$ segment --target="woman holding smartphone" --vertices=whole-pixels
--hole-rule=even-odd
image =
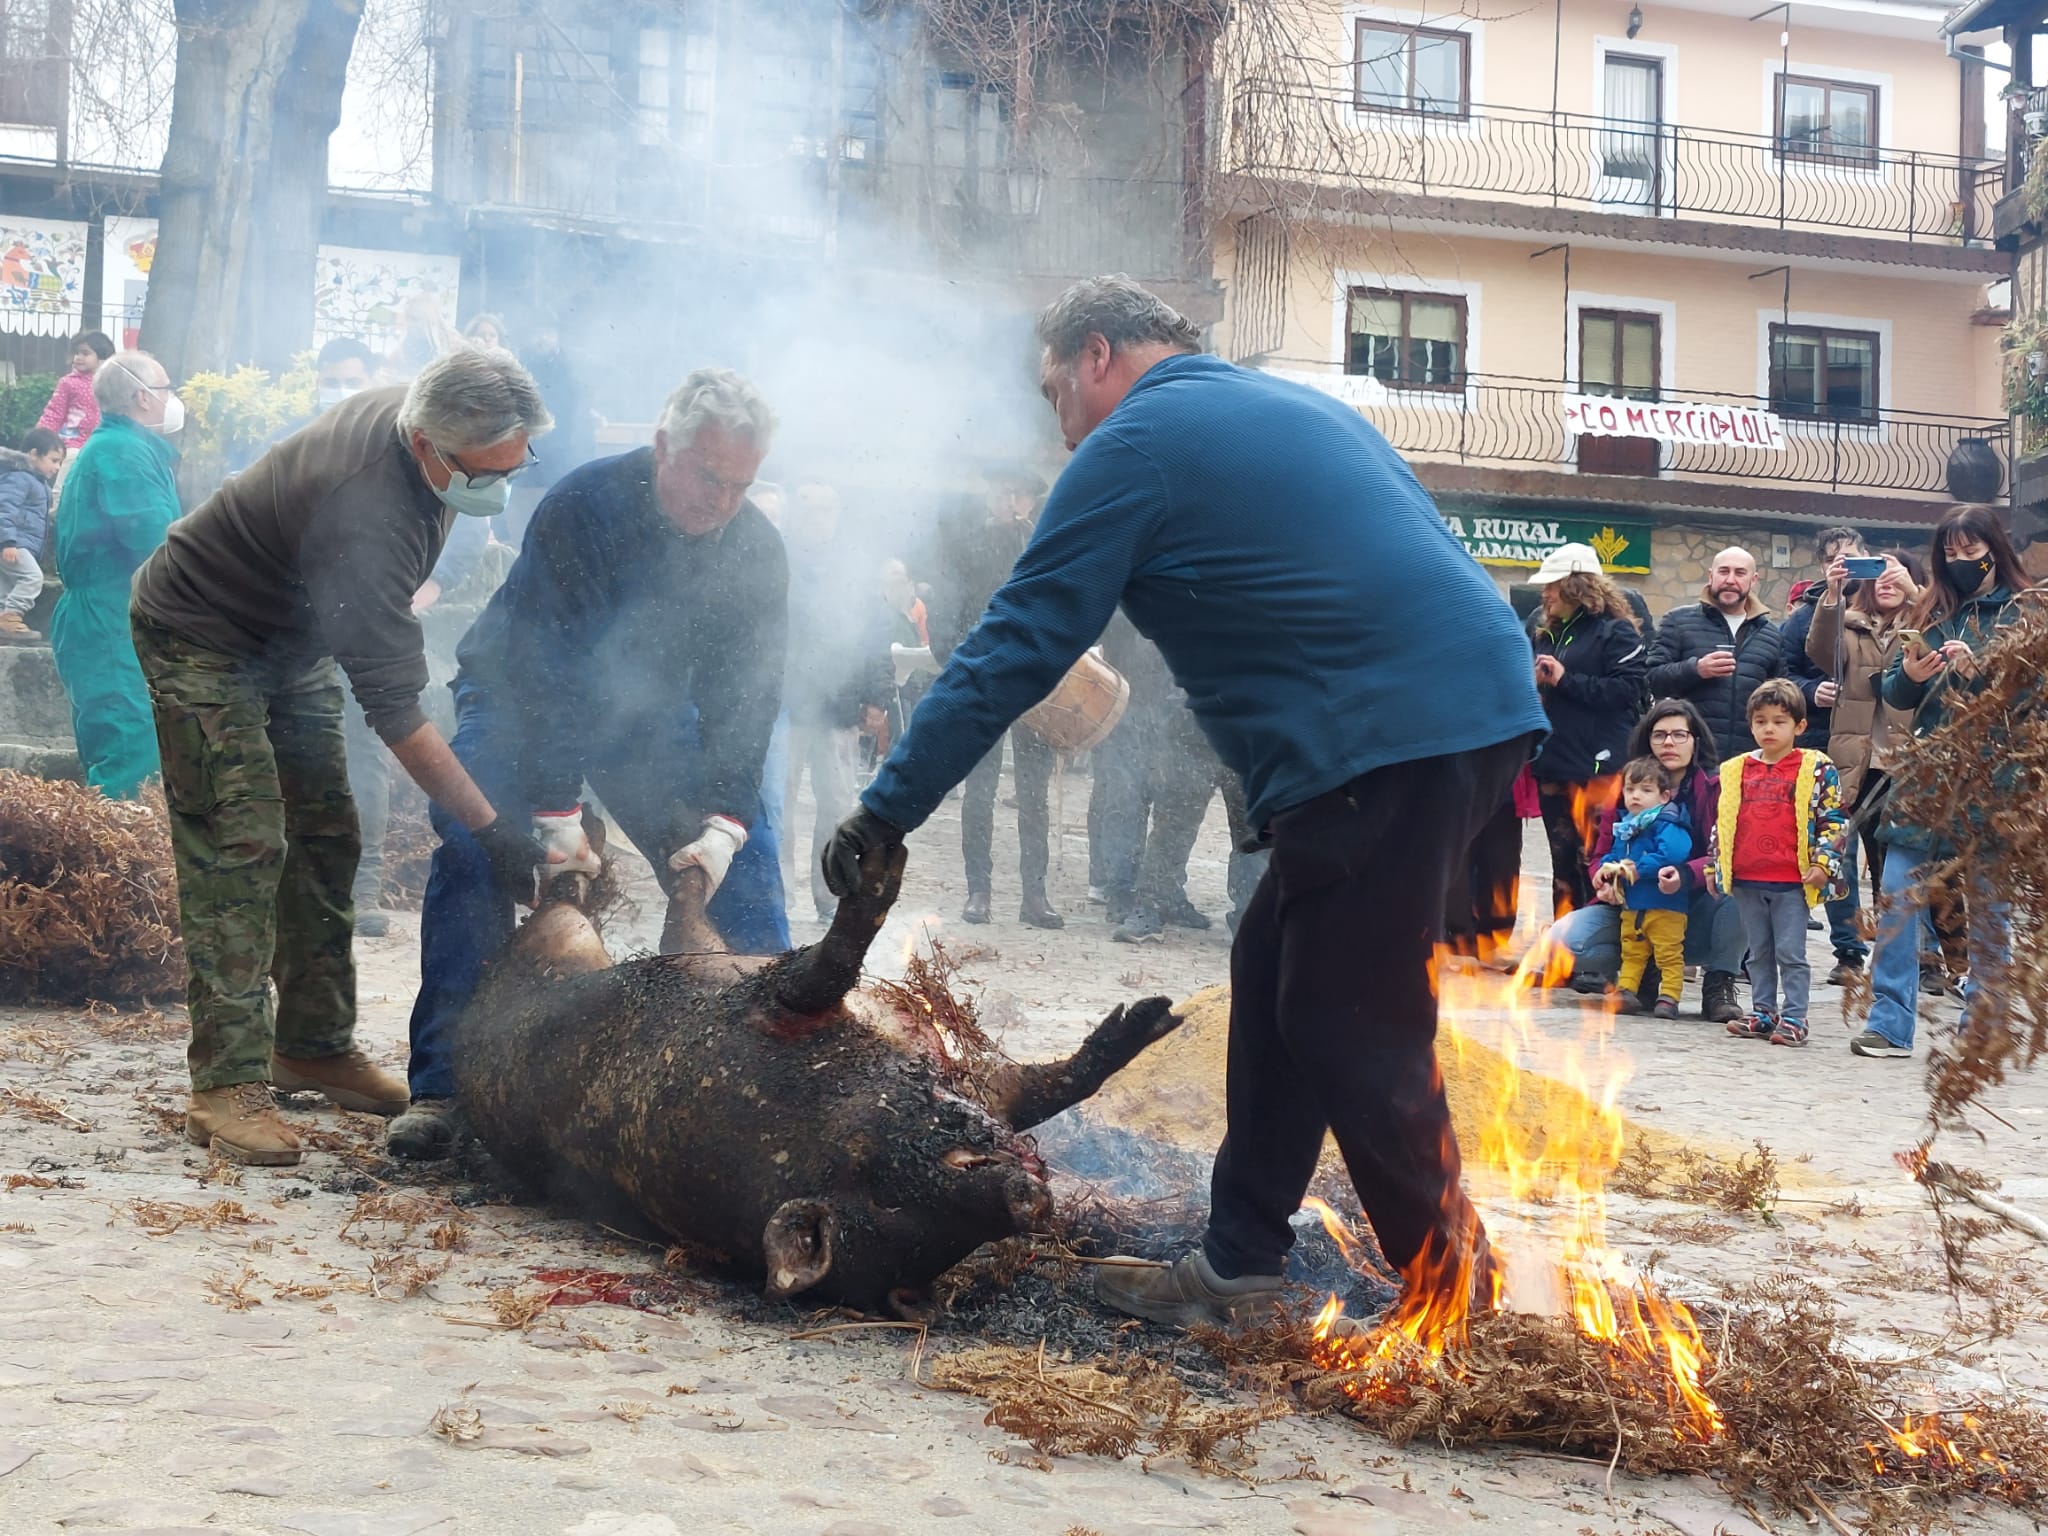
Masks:
[[[1982,687],[1977,656],[2000,630],[2018,618],[2017,595],[2030,584],[1993,508],[1967,504],[1950,510],[1936,526],[1930,552],[1931,581],[1916,611],[1917,628],[1904,628],[1879,691],[1885,705],[1912,712],[1914,735],[1925,735],[1946,722],[1958,701]],[[1853,1053],[1870,1057],[1911,1057],[1914,1042],[1918,988],[1918,914],[1929,869],[1955,852],[1949,828],[1917,825],[1904,818],[1894,799],[1887,807],[1881,837],[1887,848],[1880,890],[1889,899],[1872,962],[1873,999],[1867,1028],[1850,1043]],[[2008,913],[1965,873],[1972,976],[2010,948]],[[1966,981],[1965,1024],[1973,999]]]
[[[1876,840],[1879,827],[1877,809],[1888,781],[1885,770],[1892,734],[1903,736],[1911,729],[1908,712],[1886,708],[1878,695],[1881,678],[1897,644],[1897,632],[1921,595],[1926,570],[1919,557],[1901,549],[1872,557],[1838,556],[1827,570],[1824,589],[1814,607],[1805,642],[1806,657],[1836,684],[1827,750],[1840,775],[1843,801],[1859,834],[1844,851],[1848,890],[1840,915],[1851,923],[1860,905],[1857,843],[1867,852],[1873,883],[1881,879],[1885,846]],[[1827,981],[1840,986],[1862,967],[1861,956],[1838,953],[1838,962]]]

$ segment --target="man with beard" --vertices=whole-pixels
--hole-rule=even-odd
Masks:
[[[1664,616],[1647,657],[1649,683],[1653,698],[1683,698],[1697,706],[1713,730],[1724,760],[1756,750],[1748,721],[1747,701],[1759,684],[1784,673],[1780,630],[1755,592],[1760,581],[1754,555],[1733,546],[1716,555],[1700,603],[1677,606]]]
[[[1014,570],[930,689],[909,729],[828,850],[827,879],[842,893],[926,818],[1022,713],[1048,694],[1120,608],[1157,645],[1217,753],[1244,781],[1250,822],[1273,852],[1233,945],[1226,1134],[1214,1167],[1210,1218],[1201,1248],[1171,1265],[1128,1264],[1101,1271],[1097,1291],[1110,1306],[1160,1323],[1243,1326],[1273,1314],[1298,1210],[1327,1134],[1333,1131],[1366,1213],[1413,1306],[1491,1305],[1495,1275],[1480,1217],[1460,1190],[1460,1163],[1434,1047],[1438,1011],[1431,972],[1450,875],[1545,728],[1524,637],[1490,579],[1453,537],[1415,476],[1359,412],[1321,392],[1201,355],[1193,324],[1126,277],[1102,277],[1074,285],[1039,318],[1042,388],[1073,454]]]

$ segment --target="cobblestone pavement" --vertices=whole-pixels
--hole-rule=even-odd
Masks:
[[[767,1316],[720,1287],[687,1281],[666,1312],[603,1304],[553,1308],[532,1328],[506,1327],[499,1307],[546,1293],[579,1269],[646,1273],[660,1254],[550,1213],[511,1205],[449,1206],[467,1186],[376,1162],[374,1122],[293,1106],[322,1143],[298,1170],[216,1170],[178,1134],[183,1041],[63,1010],[0,1012],[0,1193],[0,1532],[299,1532],[311,1536],[772,1533],[1213,1531],[1368,1536],[1423,1529],[1563,1533],[1751,1531],[1750,1521],[1710,1484],[1607,1478],[1605,1467],[1528,1454],[1395,1451],[1339,1420],[1289,1420],[1260,1432],[1260,1473],[1282,1478],[1311,1457],[1317,1478],[1252,1484],[1198,1475],[1175,1463],[1065,1459],[1044,1470],[1004,1460],[1020,1450],[975,1401],[918,1386],[909,1334],[855,1329],[802,1340],[796,1312]],[[1619,1102],[1634,1119],[1723,1146],[1762,1138],[1788,1166],[1787,1195],[1772,1223],[1616,1197],[1614,1243],[1682,1291],[1788,1270],[1840,1298],[1871,1349],[1924,1349],[1953,1322],[1924,1205],[1890,1158],[1915,1137],[1923,1099],[1914,1065],[1853,1059],[1831,999],[1805,1052],[1736,1043],[1709,1025],[1619,1021],[1635,1071]],[[1155,990],[1182,995],[1227,976],[1220,807],[1199,848],[1189,888],[1216,928],[1117,947],[1085,899],[1085,779],[1068,780],[1052,892],[1069,926],[1049,934],[1017,924],[1012,832],[999,831],[996,923],[963,929],[955,806],[916,838],[906,894],[878,964],[929,914],[942,940],[983,950],[973,963],[1019,1056],[1060,1052],[1116,1001]],[[2048,1091],[2031,1077],[2001,1092],[1987,1142],[1965,1150],[2018,1204],[2048,1207],[2040,1144]],[[1966,1351],[1951,1376],[2048,1387],[2031,1248],[1996,1238],[1989,1248],[2026,1320],[2015,1337]],[[417,956],[412,922],[362,945],[364,1043],[399,1066]],[[1588,1004],[1551,994],[1534,1017],[1543,1036],[1576,1038]],[[1525,907],[1548,886],[1540,836],[1529,841]],[[2016,1517],[1972,1511],[1968,1529],[2020,1530]]]

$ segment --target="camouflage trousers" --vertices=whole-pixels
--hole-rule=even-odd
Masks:
[[[339,675],[330,659],[281,667],[231,657],[179,638],[138,614],[131,616],[137,656],[150,693],[161,754],[188,972],[189,1066],[194,1091],[269,1079],[272,1050],[293,1057],[326,1057],[352,1048],[356,1008],[351,887],[359,855],[358,820],[348,784]]]

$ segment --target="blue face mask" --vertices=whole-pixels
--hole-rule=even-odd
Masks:
[[[487,518],[504,513],[509,506],[510,478],[499,478],[481,486],[473,484],[468,474],[448,462],[438,449],[432,449],[435,455],[449,472],[449,483],[446,489],[436,489],[434,493],[443,504],[461,515]]]

